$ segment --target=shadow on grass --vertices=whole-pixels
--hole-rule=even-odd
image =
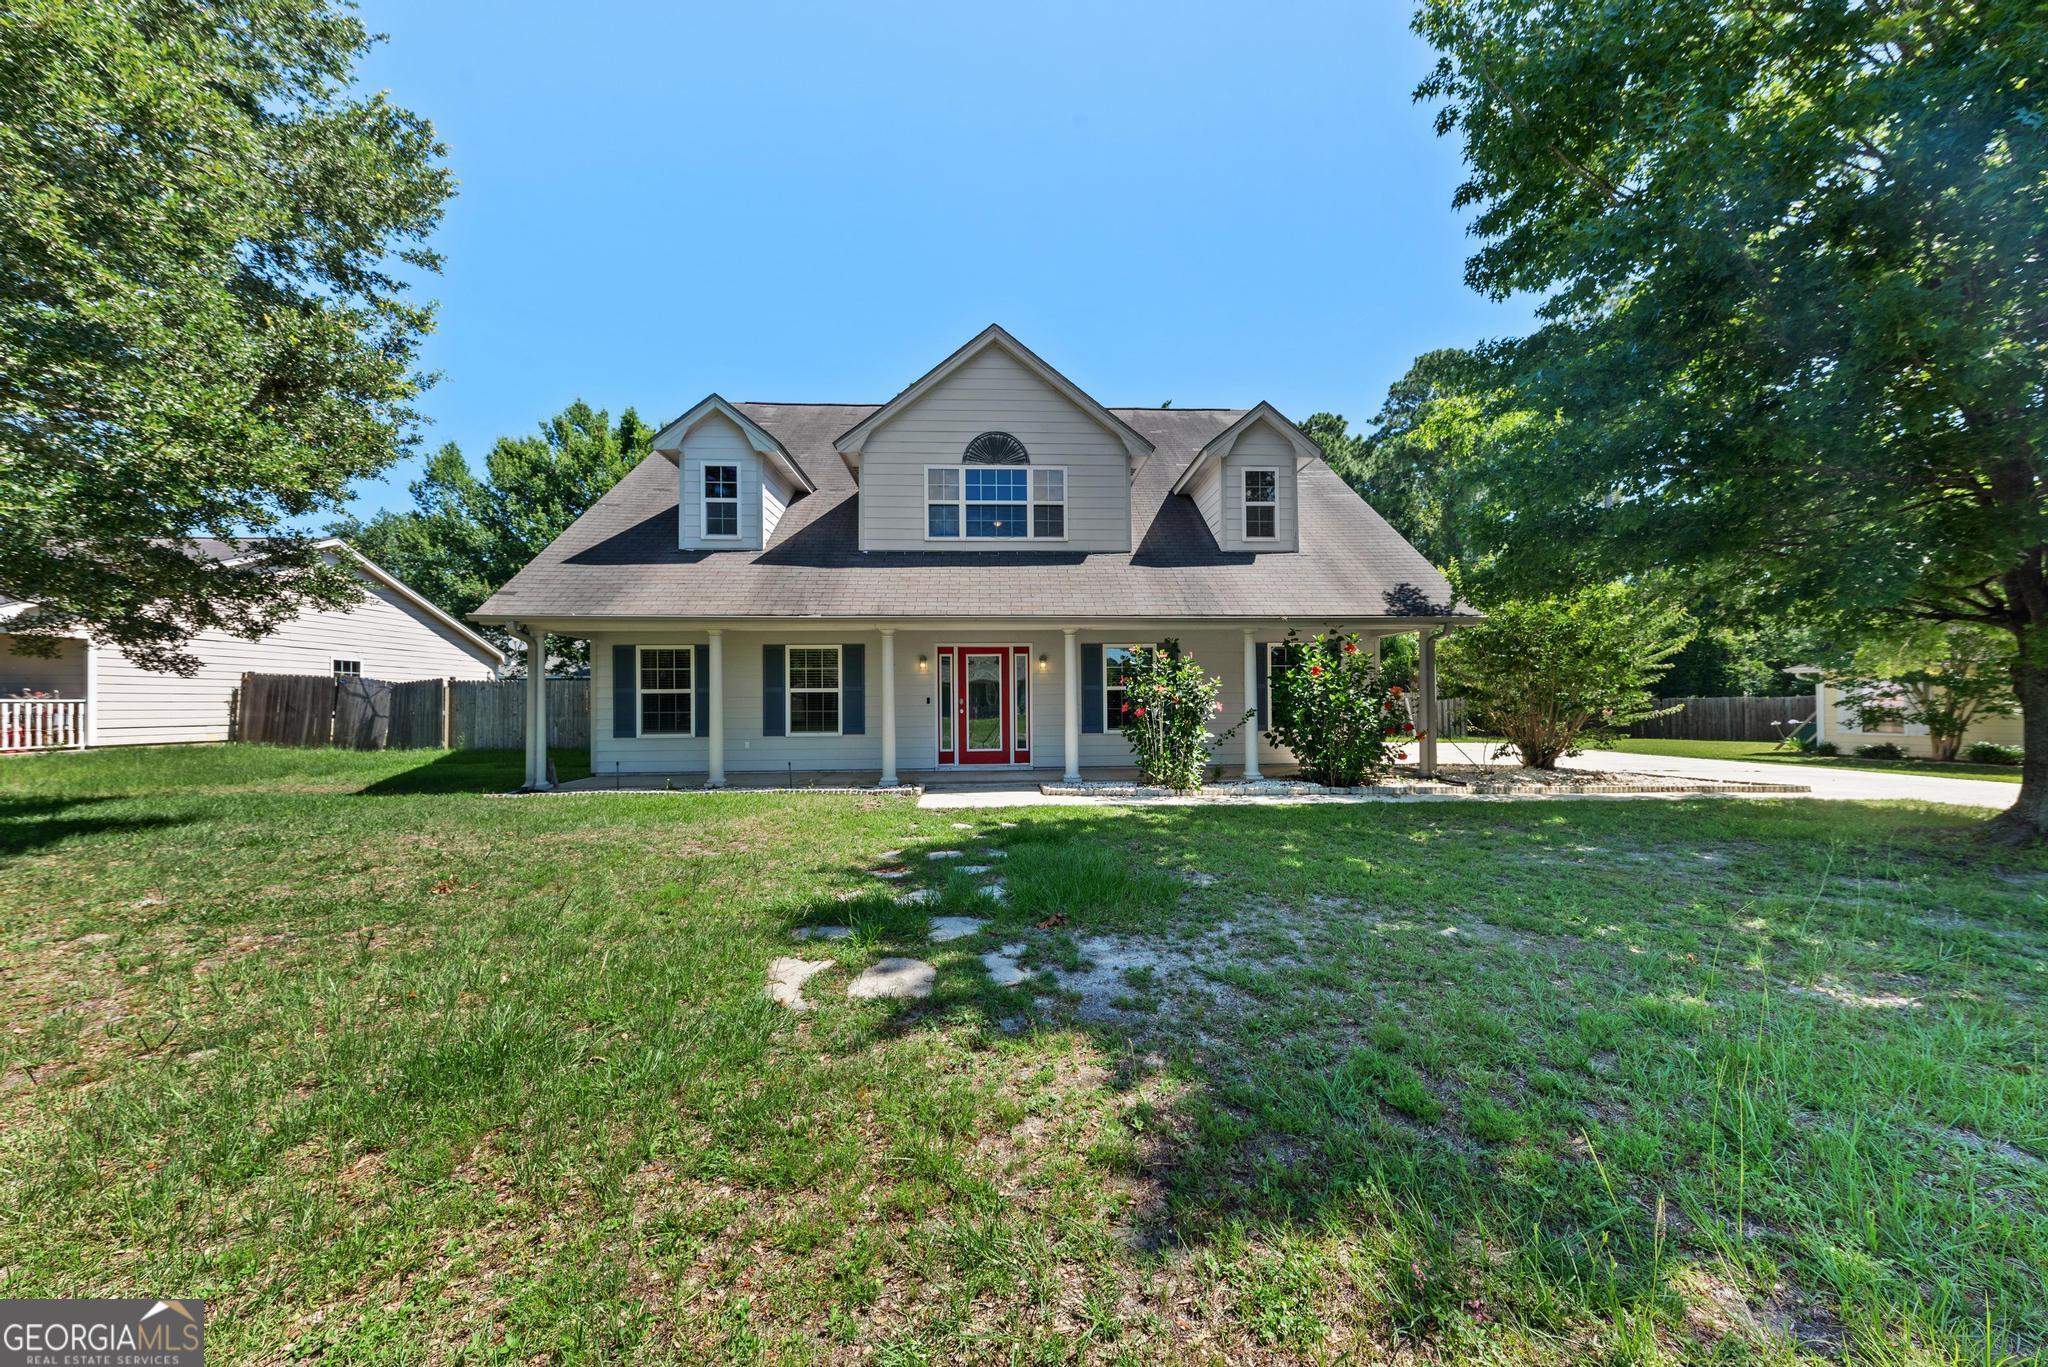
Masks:
[[[419,764],[371,783],[358,791],[362,796],[407,796],[427,794],[489,794],[516,791],[523,780],[524,753],[516,750],[421,750]],[[589,768],[586,750],[553,749],[550,753],[560,779],[565,780],[586,776]]]
[[[161,816],[72,816],[67,814],[88,805],[120,800],[116,795],[84,797],[0,799],[0,859],[15,858],[76,837],[129,833],[187,824],[192,818]]]

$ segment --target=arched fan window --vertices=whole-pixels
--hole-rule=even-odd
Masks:
[[[963,463],[989,465],[1029,465],[1028,451],[1019,440],[1009,433],[1000,431],[986,431],[973,438],[967,445],[963,453]]]

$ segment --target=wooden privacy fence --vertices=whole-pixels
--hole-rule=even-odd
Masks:
[[[1812,720],[1816,702],[1811,694],[1773,697],[1697,697],[1662,699],[1662,706],[1680,708],[1671,714],[1638,722],[1628,727],[1628,735],[1638,738],[1702,740],[1775,741],[1801,723]]]
[[[523,749],[526,680],[478,681],[438,679],[398,682],[353,677],[246,673],[233,701],[234,738],[244,742],[361,749],[434,748]],[[587,679],[548,679],[549,746],[581,749],[589,744],[589,683]]]

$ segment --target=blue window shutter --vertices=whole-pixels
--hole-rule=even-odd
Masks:
[[[1262,731],[1270,728],[1268,698],[1270,643],[1255,643],[1255,663],[1254,686],[1256,693],[1256,727]]]
[[[786,735],[786,684],[785,647],[781,645],[763,645],[763,713],[762,732],[765,737],[779,737]]]
[[[707,644],[698,644],[693,649],[693,712],[694,734],[698,737],[707,737],[709,733],[709,648]]]
[[[842,645],[841,664],[842,706],[841,729],[843,734],[852,735],[865,734],[865,704],[864,645],[856,643]]]
[[[613,736],[617,738],[637,738],[637,647],[630,644],[617,644],[613,647],[612,666]]]
[[[1081,730],[1088,734],[1101,734],[1104,729],[1103,648],[1100,644],[1083,644],[1080,651],[1081,663]]]

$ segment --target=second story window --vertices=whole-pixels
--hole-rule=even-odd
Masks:
[[[1277,471],[1270,469],[1248,469],[1243,472],[1244,490],[1244,535],[1246,539],[1273,539],[1277,537]]]
[[[739,533],[739,471],[735,464],[710,464],[703,467],[703,495],[704,537],[737,537]]]
[[[1038,468],[937,467],[927,468],[927,539],[1064,539],[1066,535],[1066,496],[1064,468]]]

